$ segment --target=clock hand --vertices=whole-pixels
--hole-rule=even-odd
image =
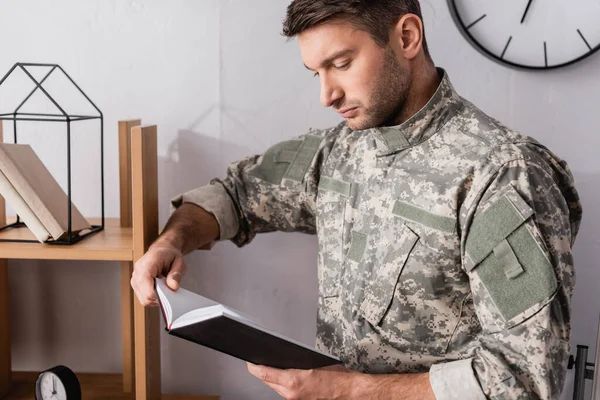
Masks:
[[[56,394],[55,379],[56,379],[53,375],[52,379],[53,387],[53,394]]]
[[[523,24],[527,15],[531,5],[533,1],[534,0],[529,0],[525,11],[521,21],[521,24]]]

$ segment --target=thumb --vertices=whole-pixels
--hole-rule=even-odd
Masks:
[[[182,257],[177,257],[174,261],[169,272],[167,276],[166,282],[168,287],[175,291],[179,289],[181,281],[186,272],[187,268]]]

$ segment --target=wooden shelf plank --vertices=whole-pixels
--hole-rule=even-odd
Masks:
[[[133,400],[133,395],[122,393],[123,382],[122,382],[122,374],[76,373],[82,388],[82,399],[89,400],[103,400],[107,399],[116,400]],[[21,372],[13,371],[12,391],[5,397],[1,400],[30,400],[35,398],[34,387],[38,372]],[[163,394],[161,400],[219,400],[219,396],[191,395]]]
[[[92,235],[73,245],[53,245],[38,243],[6,242],[0,242],[0,259],[36,259],[69,260],[95,260],[118,261],[133,261],[132,228],[120,226],[119,219],[110,219],[106,218],[104,230]],[[29,229],[24,228],[12,228],[0,232],[0,239],[35,239]],[[100,220],[91,218],[88,220],[93,224],[100,224]]]
[[[134,316],[133,308],[134,306],[134,295],[130,283],[133,270],[133,262],[126,261],[121,263],[122,324],[123,362],[123,391],[129,393],[135,391],[135,379]],[[136,120],[120,121],[118,126],[119,146],[120,222],[120,227],[132,227],[132,179],[131,156],[131,129],[135,126],[141,125],[141,120]]]

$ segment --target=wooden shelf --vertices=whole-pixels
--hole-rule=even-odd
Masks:
[[[107,399],[116,400],[132,400],[133,396],[122,392],[123,383],[121,374],[108,374],[76,373],[82,388],[82,399],[89,400],[103,400]],[[31,400],[35,398],[34,387],[38,372],[20,372],[12,371],[12,391],[1,400]],[[187,395],[163,394],[161,400],[219,400],[219,396]]]
[[[65,260],[96,260],[119,261],[133,261],[132,228],[121,228],[119,219],[110,219],[106,218],[104,230],[94,234],[73,245],[54,245],[38,243],[0,242],[0,259],[42,259]],[[0,232],[0,239],[35,239],[30,230],[25,227],[21,228],[12,228]],[[89,218],[90,223],[99,225],[101,220],[97,218]]]
[[[11,356],[8,293],[8,259],[94,260],[117,261],[121,263],[121,316],[123,351],[123,373],[114,375],[100,374],[78,374],[83,387],[83,398],[87,400],[104,399],[133,400],[132,392],[136,393],[135,400],[154,400],[158,399],[179,400],[215,400],[219,397],[195,396],[161,395],[160,338],[160,315],[157,309],[144,308],[135,298],[130,283],[135,261],[141,258],[158,235],[158,196],[157,133],[156,126],[140,126],[141,120],[119,121],[119,153],[120,219],[106,219],[104,230],[94,234],[73,245],[56,245],[16,242],[0,242],[0,398],[12,400],[33,398],[33,385],[37,373],[11,373]],[[35,239],[27,228],[15,228],[0,231],[0,239]],[[0,227],[5,225],[4,199],[0,198]],[[101,225],[99,220],[89,218],[89,222],[94,225]],[[2,124],[0,120],[0,142],[2,142]]]

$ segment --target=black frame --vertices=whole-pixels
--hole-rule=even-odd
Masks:
[[[569,66],[585,59],[589,57],[600,50],[600,44],[582,56],[579,57],[566,63],[549,66],[539,66],[541,67],[522,65],[508,61],[492,53],[480,44],[469,32],[464,22],[459,15],[456,5],[456,0],[447,0],[450,12],[462,35],[482,54],[492,60],[499,63],[516,69],[534,71],[541,71],[552,70]]]
[[[68,188],[67,192],[68,200],[68,230],[67,235],[59,240],[49,240],[44,243],[51,244],[71,245],[78,242],[84,238],[103,230],[105,225],[104,194],[104,123],[103,114],[98,108],[73,80],[58,64],[24,63],[19,62],[14,65],[0,81],[0,89],[9,76],[18,68],[24,72],[33,82],[36,86],[12,113],[0,113],[0,124],[4,120],[13,121],[14,133],[14,143],[17,143],[17,121],[56,122],[65,122],[67,131],[67,170]],[[90,231],[80,235],[72,233],[71,207],[72,202],[71,195],[71,122],[99,119],[100,123],[101,203],[101,225],[93,225]],[[44,88],[43,84],[50,75],[59,69],[75,87],[98,112],[98,115],[69,115]],[[61,114],[25,113],[18,112],[38,89],[54,104]],[[47,67],[51,70],[38,82],[27,69],[27,67]],[[17,222],[1,227],[0,231],[10,228],[25,227],[17,214]],[[40,243],[36,240],[16,239],[0,239],[0,242],[23,242]]]

